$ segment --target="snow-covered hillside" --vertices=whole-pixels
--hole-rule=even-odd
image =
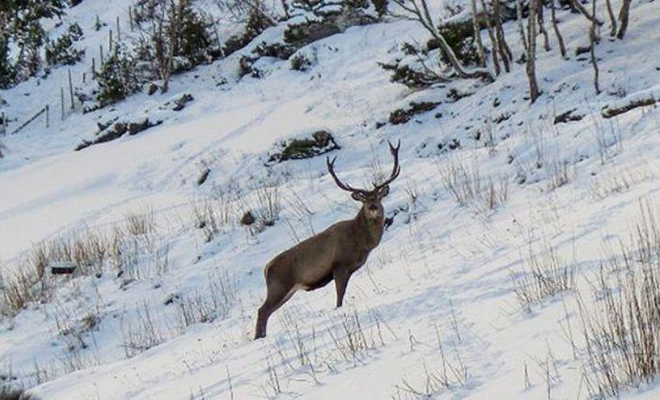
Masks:
[[[33,78],[1,93],[2,110],[13,118],[11,130],[48,104],[51,110],[48,129],[42,116],[19,133],[0,137],[0,296],[0,380],[0,385],[25,388],[38,399],[248,399],[252,398],[365,399],[472,398],[476,399],[597,398],[612,388],[623,398],[652,399],[660,397],[656,378],[631,376],[627,355],[615,338],[598,339],[614,298],[627,298],[642,291],[655,300],[660,291],[645,293],[639,272],[655,268],[660,252],[660,111],[653,103],[660,98],[660,1],[633,1],[625,40],[610,39],[605,22],[597,48],[601,93],[595,94],[589,54],[576,55],[576,48],[588,46],[589,20],[564,8],[557,12],[569,57],[562,60],[552,34],[548,52],[539,45],[536,69],[542,96],[530,105],[524,64],[516,63],[492,83],[456,79],[416,91],[390,81],[390,73],[377,65],[400,57],[404,42],[425,42],[429,36],[419,23],[387,17],[380,22],[352,27],[296,50],[314,60],[308,71],[293,70],[289,61],[264,56],[255,62],[261,77],[239,76],[239,61],[259,44],[281,42],[285,23],[268,29],[241,51],[173,77],[168,94],[140,92],[119,103],[88,113],[67,109],[60,119],[60,88],[68,85],[68,68],[55,67],[46,78]],[[335,309],[334,286],[297,294],[270,319],[267,338],[253,341],[256,311],[265,297],[264,266],[272,257],[339,220],[352,218],[360,207],[327,174],[325,156],[276,163],[269,159],[285,140],[309,138],[316,131],[330,132],[340,149],[332,151],[339,176],[354,185],[369,186],[374,176],[386,176],[392,165],[386,141],[401,141],[401,173],[384,202],[390,225],[366,264],[350,281],[343,309]],[[130,0],[102,2],[87,0],[67,11],[62,25],[43,23],[54,36],[69,23],[77,21],[86,33],[79,45],[88,50],[82,62],[71,67],[72,76],[81,78],[118,17],[123,27]],[[30,268],[52,253],[79,263],[74,277],[50,276],[51,262],[40,284],[18,294],[12,292]],[[74,151],[82,141],[94,139],[98,123],[144,119],[163,122],[142,132]],[[400,125],[387,122],[392,111],[409,108],[413,102],[435,102],[438,106]],[[503,25],[515,60],[522,54],[516,20]],[[621,336],[634,350],[635,337],[657,356],[660,345],[646,336]],[[608,113],[651,98],[649,104],[611,117]],[[258,223],[245,227],[239,222],[247,210],[255,215]],[[184,93],[193,97],[180,112],[172,109]],[[222,37],[238,30],[234,24],[218,25]],[[28,299],[11,313],[6,299]],[[433,2],[435,16],[447,13],[441,2]],[[199,1],[199,7],[214,13],[212,1]],[[598,15],[607,22],[605,3],[598,3]],[[95,31],[95,14],[108,24]],[[653,301],[638,308],[639,314],[654,308]],[[632,319],[621,307],[620,321]]]

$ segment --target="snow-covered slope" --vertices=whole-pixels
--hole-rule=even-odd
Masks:
[[[16,385],[36,386],[31,392],[43,399],[194,399],[301,398],[409,399],[433,397],[489,399],[524,398],[585,398],[598,391],[582,332],[584,321],[577,302],[598,308],[599,270],[616,256],[620,242],[628,244],[647,203],[655,211],[660,183],[660,112],[653,106],[641,107],[610,119],[602,116],[603,107],[621,107],[638,98],[660,97],[658,1],[633,3],[629,32],[622,43],[605,35],[597,48],[603,93],[595,95],[588,55],[575,56],[576,47],[587,45],[588,21],[574,13],[558,11],[570,58],[564,62],[551,40],[552,52],[539,51],[537,72],[543,95],[530,106],[524,64],[490,84],[460,80],[416,92],[393,83],[377,63],[395,58],[403,41],[424,41],[427,33],[412,21],[391,21],[351,28],[300,50],[315,53],[317,61],[307,73],[291,70],[287,61],[260,59],[264,78],[237,77],[238,58],[250,48],[172,79],[169,94],[138,94],[115,106],[90,113],[68,112],[64,119],[52,115],[49,129],[37,122],[16,135],[1,138],[5,155],[0,161],[0,267],[6,281],[34,252],[31,245],[92,237],[111,238],[123,235],[123,275],[118,277],[110,256],[99,273],[73,279],[53,278],[56,286],[47,302],[27,305],[16,317],[0,319],[0,374]],[[340,146],[336,166],[343,180],[362,186],[391,167],[386,140],[401,140],[401,174],[384,203],[393,222],[366,265],[351,279],[344,308],[335,310],[332,284],[318,291],[298,293],[270,319],[268,338],[252,342],[256,311],[265,296],[262,268],[273,256],[336,221],[353,217],[359,206],[334,185],[326,170],[324,157],[270,164],[267,155],[281,140],[306,136],[318,130],[331,131]],[[520,303],[516,293],[536,258],[546,265],[549,253],[574,272],[573,289],[530,304]],[[67,71],[61,67],[42,80],[33,79],[1,94],[12,114],[28,116],[48,103],[56,110]],[[164,123],[139,134],[74,152],[73,147],[92,136],[97,122],[145,116]],[[84,26],[86,49],[96,49],[108,32],[89,30],[95,14],[114,22],[130,2],[84,2],[65,17]],[[282,208],[274,225],[259,231],[239,225],[243,211],[265,212],[266,196]],[[407,107],[412,101],[442,102],[434,111],[416,116],[405,125],[381,125],[395,109]],[[210,205],[221,224],[208,243],[194,213]],[[624,397],[653,399],[660,394],[653,383],[638,389],[621,391]],[[505,30],[516,59],[521,53],[516,24],[508,23]],[[189,92],[195,100],[179,113],[164,104]],[[280,26],[265,31],[255,42],[280,40]],[[581,120],[554,124],[555,117],[572,110]],[[211,173],[201,187],[196,181],[206,167]],[[136,218],[149,228],[130,233]],[[72,69],[80,76],[87,61]],[[470,94],[457,100],[448,94]]]

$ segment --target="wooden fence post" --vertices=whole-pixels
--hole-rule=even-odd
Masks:
[[[64,120],[65,111],[64,98],[64,91],[63,87],[60,87],[61,101],[61,120]]]
[[[72,82],[71,71],[69,68],[68,72],[68,76],[69,88],[71,103],[71,109],[73,110],[75,109],[74,96],[73,87]]]

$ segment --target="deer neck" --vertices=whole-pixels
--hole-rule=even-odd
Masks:
[[[359,232],[361,232],[364,238],[366,244],[370,250],[376,247],[380,242],[384,228],[384,217],[376,218],[376,219],[367,217],[364,208],[362,208],[355,219],[356,224],[360,227]]]

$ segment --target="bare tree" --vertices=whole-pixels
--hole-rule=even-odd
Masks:
[[[596,30],[598,25],[593,20],[590,29],[589,34],[591,49],[590,48],[591,61],[594,71],[594,86],[596,94],[600,94],[599,81],[599,72],[595,50],[598,39]],[[596,15],[596,0],[592,0],[592,5],[593,15]]]
[[[629,15],[629,11],[632,0],[623,0],[623,2],[619,14],[619,20],[620,26],[617,34],[617,38],[621,40],[624,38],[628,25]]]
[[[589,13],[579,0],[569,0],[571,7],[577,10],[585,16],[589,21],[594,22],[599,25],[599,26],[603,24],[603,22],[597,19],[596,15],[594,14],[589,14]]]
[[[518,22],[519,31],[524,50],[527,51],[528,46],[523,20],[522,4],[522,0],[517,0],[516,3],[517,20]]]
[[[233,21],[238,22],[246,22],[251,14],[256,13],[266,20],[273,26],[277,23],[277,17],[272,9],[267,6],[263,0],[214,0],[215,3],[222,12],[227,12]],[[282,8],[286,18],[290,18],[289,13],[288,5],[285,0],[281,0]]]
[[[549,36],[544,26],[543,1],[541,0],[536,3],[538,3],[537,10],[536,9],[538,20],[539,30],[542,35],[543,35],[544,41],[544,48],[546,52],[551,50],[550,49],[549,40]]]
[[[489,83],[494,81],[492,75],[485,68],[479,68],[471,70],[467,70],[460,62],[457,58],[453,50],[449,45],[444,37],[437,28],[432,18],[428,7],[427,0],[393,0],[404,12],[399,17],[419,22],[432,36],[438,42],[440,49],[447,57],[452,67],[461,78],[466,78],[481,79]]]
[[[478,19],[478,13],[476,0],[471,0],[472,14],[472,19],[473,29],[475,41],[477,45],[477,51],[479,60],[479,64],[482,68],[486,66],[486,57],[480,33],[480,29]]]
[[[495,70],[496,75],[500,76],[501,69],[499,61],[499,47],[497,43],[497,39],[495,33],[495,29],[493,23],[490,18],[486,5],[485,0],[481,0],[482,7],[484,12],[484,17],[486,21],[487,25],[487,30],[489,38],[491,43],[493,63]]]
[[[550,0],[551,6],[551,19],[554,31],[557,38],[558,43],[562,57],[566,59],[566,50],[563,38],[557,24],[555,9],[555,0]]]
[[[501,9],[500,4],[500,0],[493,0],[493,10],[495,22],[496,34],[498,45],[500,52],[506,71],[510,73],[510,63],[512,59],[512,53],[506,41],[504,32],[502,26]]]
[[[617,32],[617,24],[616,20],[611,3],[611,0],[606,0],[606,6],[609,18],[610,18],[610,26],[611,30],[610,32],[610,36],[615,36]]]
[[[536,24],[537,20],[536,11],[538,8],[538,4],[539,0],[530,0],[530,1],[527,36],[528,38],[528,45],[526,51],[526,73],[528,78],[529,84],[531,104],[536,101],[540,94],[536,77],[535,65],[536,51],[536,39],[537,29]]]

